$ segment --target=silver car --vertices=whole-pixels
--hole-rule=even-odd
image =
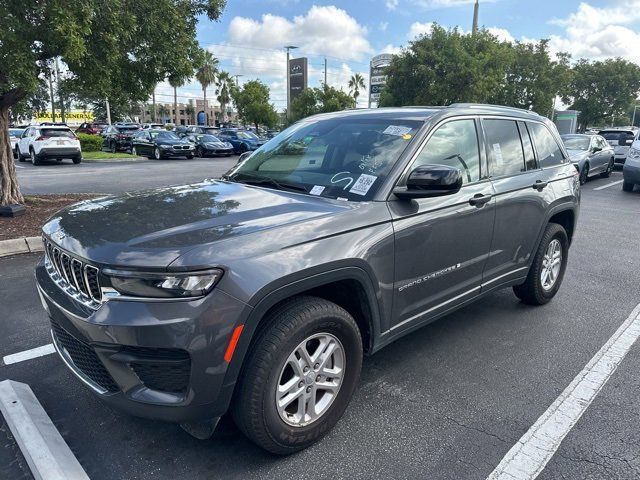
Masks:
[[[579,134],[571,134],[569,135],[563,135],[562,139],[569,154],[571,161],[579,172],[580,184],[584,184],[590,176],[598,174],[603,177],[609,177],[614,167],[615,157],[614,148],[608,143],[606,139],[599,135]]]

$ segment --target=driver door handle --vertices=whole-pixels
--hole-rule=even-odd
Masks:
[[[483,207],[486,203],[490,201],[493,196],[494,195],[488,194],[477,194],[468,201],[470,205],[475,206],[479,208]]]
[[[548,182],[546,181],[537,180],[532,186],[532,188],[537,190],[541,192],[548,184]]]

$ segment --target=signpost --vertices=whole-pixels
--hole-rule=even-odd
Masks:
[[[289,82],[289,102],[291,103],[307,88],[308,76],[308,64],[306,56],[301,58],[297,58],[289,60],[289,70],[288,74]]]
[[[383,90],[387,80],[386,67],[390,65],[392,57],[392,54],[381,54],[372,58],[370,63],[369,90],[369,100],[368,105],[370,109],[373,102],[377,107],[380,97],[380,95]]]

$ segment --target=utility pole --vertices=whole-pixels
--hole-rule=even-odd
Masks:
[[[153,116],[152,121],[155,122],[156,122],[157,114],[156,102],[155,93],[155,85],[153,90],[152,97],[152,102],[153,106],[152,110]]]
[[[235,83],[237,88],[239,88],[239,83],[238,78],[245,75],[240,74],[237,74],[232,76],[235,77]]]
[[[324,61],[324,85],[326,89],[327,83],[327,59],[325,56]]]
[[[57,86],[58,96],[60,103],[60,107],[61,119],[64,124],[66,121],[66,113],[65,100],[62,95],[60,87],[60,74],[58,57],[56,57],[55,62],[56,75],[57,83],[56,81]]]
[[[287,93],[286,91],[287,107],[287,118],[290,114],[290,95],[289,76],[289,72],[290,50],[298,48],[297,46],[289,45],[284,47],[286,50],[286,85]]]
[[[477,33],[478,29],[478,22],[479,4],[479,0],[475,0],[474,8],[473,21],[472,30],[472,34],[473,34]]]
[[[111,117],[110,106],[108,98],[105,98],[105,106],[106,110],[107,120],[108,125],[111,125]]]
[[[634,109],[633,113],[632,122],[631,126],[635,126],[636,112],[638,105],[634,105]]]
[[[52,113],[52,122],[56,122],[55,107],[54,102],[55,102],[53,85],[52,78],[52,73],[50,69],[49,72],[49,77],[50,97]]]

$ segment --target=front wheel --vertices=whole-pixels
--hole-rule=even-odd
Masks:
[[[131,151],[131,155],[133,156],[137,156],[137,151],[135,146],[132,146]]]
[[[607,166],[605,171],[600,174],[602,178],[609,178],[614,168],[614,160],[615,159],[611,158]]]
[[[196,153],[195,151],[196,157],[197,157],[201,158],[205,156],[204,155],[202,147],[198,146],[196,148]]]
[[[513,287],[514,294],[524,303],[531,305],[543,305],[550,301],[556,294],[562,282],[567,263],[568,253],[568,238],[565,230],[561,225],[554,223],[549,223],[546,228],[527,277],[524,283]]]
[[[622,188],[623,191],[628,192],[632,192],[634,188],[634,183],[623,181]]]
[[[109,149],[111,153],[116,153],[117,151],[117,147],[115,142],[113,141],[111,142],[110,143],[110,147]]]
[[[157,161],[158,160],[162,159],[162,155],[160,149],[156,147],[154,150],[154,157]]]
[[[584,185],[587,182],[588,178],[589,168],[589,164],[585,164],[580,172],[579,177],[580,185]]]
[[[256,444],[275,454],[290,454],[305,448],[316,442],[334,426],[343,414],[355,390],[362,365],[362,339],[357,325],[352,316],[338,305],[318,297],[304,296],[286,301],[265,320],[268,326],[261,332],[251,346],[241,376],[232,406],[233,417],[240,430]]]

